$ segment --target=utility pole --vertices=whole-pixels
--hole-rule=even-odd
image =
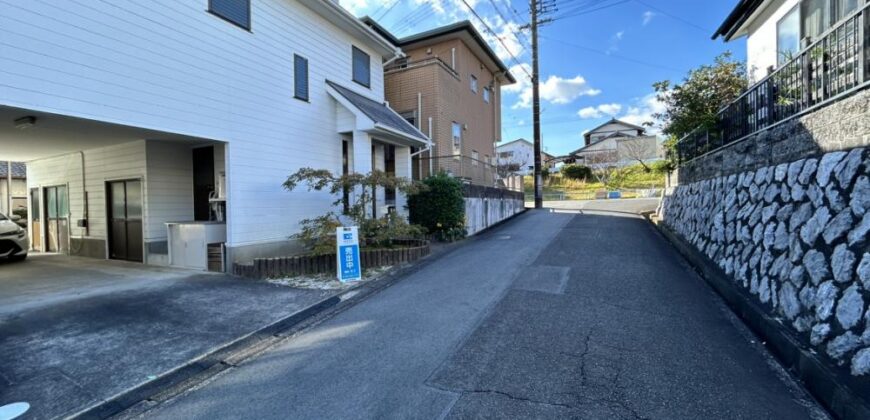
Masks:
[[[541,152],[542,146],[540,120],[539,64],[538,31],[539,24],[543,24],[549,21],[549,19],[540,20],[540,16],[555,11],[555,0],[530,0],[530,11],[531,17],[530,21],[532,52],[532,74],[531,81],[532,85],[533,101],[532,105],[533,111],[534,174],[535,209],[543,208],[543,189],[542,166],[542,156]]]

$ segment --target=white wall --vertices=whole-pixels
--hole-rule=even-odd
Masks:
[[[194,219],[193,186],[193,160],[191,147],[185,144],[174,144],[170,142],[154,141],[148,141],[146,145],[147,157],[146,203],[147,209],[145,216],[144,231],[143,235],[146,241],[161,240],[167,240],[167,229],[164,223],[174,221],[189,221]],[[215,157],[217,162],[218,153],[216,152]]]
[[[251,32],[235,26],[207,12],[208,0],[168,0],[95,2],[87,0],[49,1],[0,0],[0,36],[4,44],[0,51],[0,104],[230,142],[227,149],[228,173],[228,242],[232,246],[284,240],[297,230],[298,220],[325,212],[333,199],[325,193],[285,192],[280,185],[288,174],[303,166],[340,171],[341,145],[336,130],[334,101],[327,96],[324,80],[329,79],[379,100],[383,100],[383,75],[377,53],[294,0],[253,0]],[[293,53],[309,58],[310,102],[293,99]],[[351,82],[351,44],[371,54],[371,90]],[[57,161],[63,171],[76,162]],[[103,221],[92,220],[95,229]],[[134,163],[142,170],[143,160]]]
[[[505,144],[496,148],[496,155],[499,165],[512,164],[521,164],[521,170],[517,173],[527,175],[534,172],[533,169],[527,169],[534,166],[534,149],[532,145],[521,141],[517,141]],[[505,152],[512,152],[513,156],[506,158],[502,158],[500,154]]]
[[[747,67],[751,83],[766,77],[769,66],[777,66],[777,23],[781,18],[799,4],[800,0],[768,0],[769,5],[762,11],[758,15],[748,27],[749,34],[746,41],[747,45]]]
[[[102,148],[88,150],[84,152],[86,188],[82,183],[82,155],[76,153],[28,162],[28,188],[44,187],[66,185],[68,190],[70,215],[69,219],[70,237],[84,237],[86,228],[76,227],[76,221],[84,218],[84,190],[88,192],[88,210],[89,228],[88,237],[99,239],[107,239],[106,200],[106,182],[112,180],[135,179],[145,179],[146,169],[145,161],[146,149],[144,140],[140,140]],[[143,194],[148,195],[148,184],[143,182]],[[143,223],[143,229],[148,232],[149,228],[147,218]],[[147,202],[143,211],[148,212]]]

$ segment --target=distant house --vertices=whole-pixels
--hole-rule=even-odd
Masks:
[[[570,153],[575,160],[577,164],[588,165],[605,164],[622,166],[634,163],[654,161],[660,158],[660,147],[657,137],[653,135],[647,135],[645,128],[618,120],[612,119],[584,134],[584,146]]]
[[[498,146],[496,149],[496,154],[497,158],[496,163],[499,167],[506,168],[510,168],[511,173],[522,175],[529,175],[534,173],[534,147],[533,143],[526,139],[520,138]],[[542,151],[542,163],[544,167],[551,168],[555,168],[557,158]]]
[[[22,162],[0,162],[0,212],[8,215],[17,214],[22,216],[26,215],[27,209],[26,165]]]

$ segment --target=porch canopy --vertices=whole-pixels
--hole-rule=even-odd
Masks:
[[[425,135],[399,115],[385,103],[375,101],[337,83],[327,80],[327,93],[356,117],[356,123],[355,130],[362,131],[383,140],[403,146],[421,148],[426,146],[429,141]]]

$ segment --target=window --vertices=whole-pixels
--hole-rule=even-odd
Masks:
[[[478,82],[477,78],[473,75],[470,75],[470,87],[472,92],[476,94],[478,91]]]
[[[477,166],[478,165],[479,155],[478,151],[474,150],[472,152],[472,164],[473,166]]]
[[[836,0],[836,6],[837,8],[835,12],[836,20],[837,21],[844,18],[848,15],[856,11],[859,7],[860,0]]]
[[[483,99],[485,103],[490,103],[490,89],[489,87],[485,87],[483,90]]]
[[[209,11],[219,17],[245,29],[250,29],[250,0],[209,0]]]
[[[796,6],[781,19],[777,24],[777,64],[780,65],[791,60],[794,54],[800,50],[800,20],[799,13],[800,9]]]
[[[354,81],[366,87],[370,87],[370,58],[368,54],[356,47],[352,47],[352,77]]]
[[[453,154],[456,159],[460,157],[462,152],[461,148],[462,138],[461,140],[462,130],[462,126],[456,122],[452,122],[452,134],[453,140],[452,144],[453,148]]]
[[[802,30],[802,34],[803,38],[809,38],[813,40],[830,27],[830,13],[831,5],[830,0],[805,0],[801,2]]]
[[[416,127],[417,127],[416,109],[411,111],[402,112],[401,111],[400,116],[404,119],[410,124]]]
[[[308,62],[307,59],[294,54],[294,98],[305,101],[309,100]]]

